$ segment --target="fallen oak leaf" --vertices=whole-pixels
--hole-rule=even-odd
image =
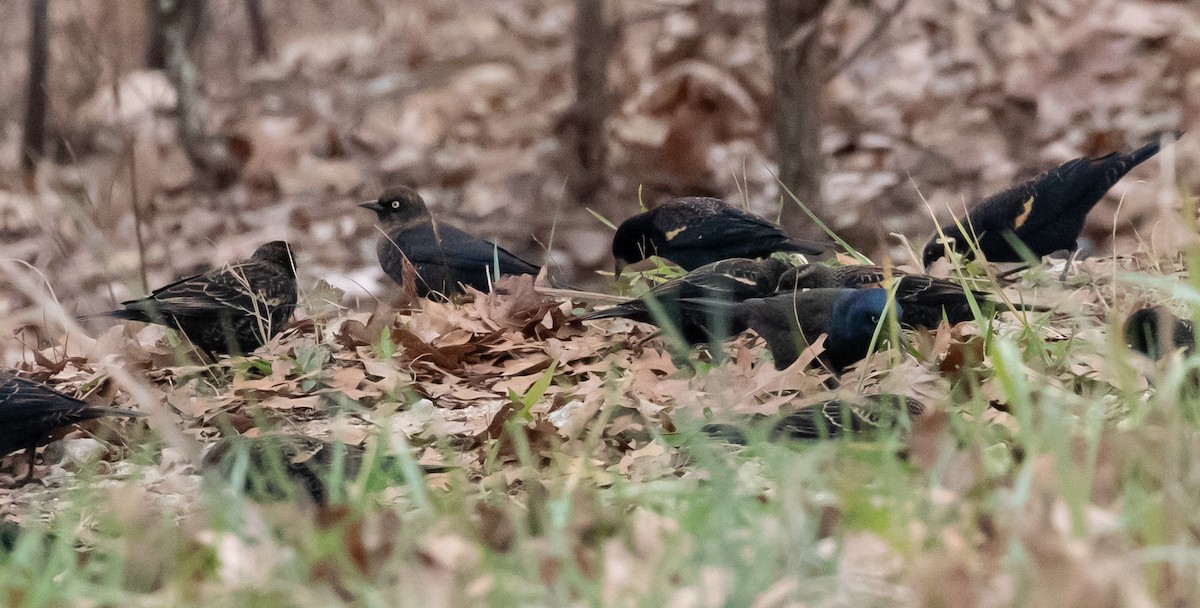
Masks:
[[[447,371],[454,371],[461,370],[468,357],[482,349],[487,338],[480,341],[448,346],[436,346],[426,342],[412,332],[402,329],[394,330],[393,338],[402,347],[401,354],[402,359],[414,363],[431,364],[440,369]]]

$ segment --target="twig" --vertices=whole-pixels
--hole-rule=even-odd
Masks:
[[[130,185],[131,204],[135,222],[134,226],[138,255],[138,268],[142,291],[149,294],[149,287],[146,260],[146,246],[143,231],[143,218],[138,190],[135,143],[131,137],[127,142],[128,166]],[[114,84],[114,90],[119,90],[118,86]],[[119,95],[116,103],[120,104]]]
[[[891,22],[907,4],[909,0],[896,0],[895,4],[890,10],[879,12],[875,23],[870,32],[861,40],[857,46],[829,69],[825,75],[824,79],[825,83],[831,80],[861,56],[863,52],[880,39],[883,32]]]

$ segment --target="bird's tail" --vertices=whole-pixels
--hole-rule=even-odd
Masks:
[[[621,304],[600,310],[594,310],[578,317],[579,320],[592,320],[625,317],[640,311],[626,304]]]
[[[124,320],[150,322],[145,311],[124,309],[117,309],[103,312],[77,316],[76,321],[87,321],[102,318],[112,318]]]
[[[118,417],[137,418],[146,417],[145,413],[125,409],[105,407],[98,407],[88,406],[85,410],[88,414],[92,414],[95,417],[111,416]]]
[[[695,310],[705,311],[712,317],[722,317],[735,326],[740,325],[748,325],[755,312],[760,306],[755,304],[764,302],[763,298],[754,298],[741,301],[710,297],[698,297],[694,298],[683,298],[679,300],[681,306]]]
[[[1171,141],[1177,140],[1183,135],[1184,131],[1180,130],[1176,130],[1168,133],[1162,133],[1154,137],[1152,141],[1144,146],[1133,151],[1125,155],[1123,159],[1127,165],[1127,168],[1130,169],[1144,162],[1155,155],[1160,151],[1163,141],[1167,139]]]

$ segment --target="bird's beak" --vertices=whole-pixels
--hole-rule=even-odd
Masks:
[[[383,206],[378,203],[378,201],[369,201],[358,204],[358,206],[372,211],[378,213],[384,210]]]
[[[614,272],[614,278],[620,278],[621,275],[624,269],[627,265],[623,260],[618,259],[615,263]]]

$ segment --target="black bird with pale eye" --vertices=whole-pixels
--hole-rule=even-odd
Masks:
[[[1163,306],[1154,306],[1136,311],[1127,318],[1122,329],[1126,344],[1130,348],[1154,359],[1161,359],[1164,355],[1182,348],[1187,355],[1195,352],[1196,336],[1196,327],[1192,321],[1179,318]]]
[[[618,276],[625,266],[653,256],[662,257],[689,271],[717,261],[734,258],[765,258],[776,252],[792,252],[812,255],[827,252],[833,247],[828,244],[788,238],[778,226],[750,213],[728,205],[719,199],[703,197],[677,198],[627,219],[618,228],[611,246]]]
[[[237,435],[225,437],[212,446],[204,458],[205,467],[227,482],[240,470],[245,475],[243,490],[248,497],[259,502],[269,502],[293,499],[305,503],[325,505],[331,501],[332,483],[349,483],[357,478],[364,463],[366,452],[362,447],[326,441],[302,435],[277,433],[268,433],[252,437]],[[373,469],[383,474],[383,483],[404,481],[403,465],[396,456],[384,455]],[[419,473],[436,473],[450,470],[443,466],[418,466]]]
[[[446,297],[462,292],[462,284],[484,292],[490,291],[490,284],[499,278],[494,271],[498,264],[499,275],[538,275],[540,268],[485,240],[478,238],[450,225],[434,221],[422,197],[413,189],[402,186],[386,190],[378,200],[359,205],[374,212],[383,233],[377,244],[377,255],[384,272],[398,284],[404,287],[403,262],[406,257],[418,274],[416,291],[419,297],[428,297],[432,294]]]
[[[968,290],[951,280],[920,274],[910,274],[891,269],[891,277],[896,281],[895,298],[904,310],[904,323],[905,327],[934,329],[944,319],[951,325],[975,319],[970,304],[970,298],[974,299],[982,314],[989,316],[1009,309],[991,299],[990,294],[975,290]],[[833,266],[814,263],[799,266],[785,273],[779,280],[779,291],[818,288],[866,288],[887,287],[888,274],[883,267],[872,265],[855,265]],[[1013,303],[1014,310],[1030,312],[1047,312],[1049,308],[1033,305]]]
[[[588,320],[620,317],[661,326],[669,322],[679,329],[684,340],[693,345],[721,340],[746,330],[747,326],[730,315],[729,303],[737,303],[749,298],[763,297],[776,292],[780,277],[793,266],[781,260],[770,258],[759,260],[733,258],[702,266],[682,276],[656,286],[641,297],[606,309],[595,311],[582,316],[581,320]],[[725,303],[720,306],[710,305],[714,301]],[[656,314],[656,306],[662,315]]]
[[[1009,241],[1014,238],[1023,244],[1036,259],[1061,250],[1075,251],[1087,215],[1109,190],[1133,168],[1152,157],[1160,150],[1162,137],[1129,153],[1112,153],[1098,158],[1080,157],[989,197],[970,208],[965,216],[957,219],[988,262],[1024,262],[1021,254]],[[932,237],[923,250],[923,263],[927,269],[950,249],[968,258],[973,255],[968,239],[955,223],[947,223]],[[1177,138],[1183,133],[1177,132],[1172,137]]]
[[[36,448],[52,441],[56,432],[77,423],[106,416],[139,417],[140,413],[115,408],[95,407],[43,384],[18,376],[14,371],[0,372],[0,457],[23,449],[27,450],[29,461],[29,470],[23,481],[29,481],[33,475],[33,463]]]
[[[285,241],[273,241],[259,247],[249,259],[235,262],[203,274],[188,277],[158,289],[145,298],[122,302],[122,309],[81,317],[87,319],[103,316],[162,325],[178,329],[194,344],[215,360],[217,354],[248,354],[261,346],[281,330],[291,317],[297,303],[297,292],[294,263],[290,246]]]
[[[866,289],[824,288],[778,294],[765,298],[752,298],[737,304],[709,301],[708,305],[714,307],[727,306],[736,322],[746,324],[765,340],[774,358],[775,368],[782,370],[793,364],[806,347],[825,334],[824,350],[819,356],[820,362],[836,374],[869,354],[878,327],[880,338],[875,345],[880,346],[887,334],[886,328],[880,327],[889,306],[888,292],[882,289]],[[903,322],[904,308],[897,303],[893,313],[898,321]]]

